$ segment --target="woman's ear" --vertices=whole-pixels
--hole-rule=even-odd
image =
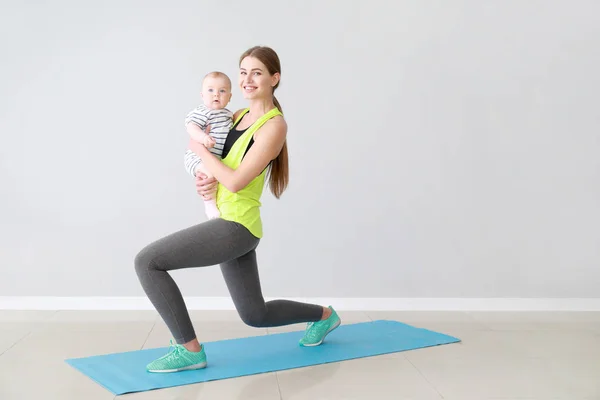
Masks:
[[[274,87],[279,83],[280,77],[280,73],[276,73],[272,75],[272,81],[271,86]]]

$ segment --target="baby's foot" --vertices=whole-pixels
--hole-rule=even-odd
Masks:
[[[220,212],[216,204],[216,201],[212,200],[208,201],[205,201],[205,211],[208,219],[215,219],[220,217]]]

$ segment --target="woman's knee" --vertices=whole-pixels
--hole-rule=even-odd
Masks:
[[[239,310],[238,312],[243,322],[248,325],[252,327],[267,327],[266,320],[266,311],[252,310]]]
[[[137,254],[134,259],[134,264],[136,272],[139,275],[146,273],[149,270],[155,268],[155,264],[154,260],[155,256],[152,250],[151,246],[147,246],[140,250]]]

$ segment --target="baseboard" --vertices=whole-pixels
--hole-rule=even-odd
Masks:
[[[600,298],[286,298],[292,300],[327,305],[332,305],[339,310],[374,311],[600,311]],[[154,310],[152,305],[146,297],[60,297],[0,296],[0,310]],[[234,305],[229,297],[189,297],[184,300],[190,310],[234,310]]]

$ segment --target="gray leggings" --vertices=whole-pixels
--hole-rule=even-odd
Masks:
[[[177,343],[182,344],[195,339],[196,335],[181,293],[168,271],[178,269],[210,266],[219,264],[227,286],[239,315],[246,324],[256,327],[280,326],[295,323],[316,321],[321,319],[323,310],[322,306],[284,300],[264,301],[261,289],[255,250],[260,241],[240,224],[217,218],[169,235],[150,244],[140,251],[135,258],[135,266],[138,277],[146,294],[168,327]]]

